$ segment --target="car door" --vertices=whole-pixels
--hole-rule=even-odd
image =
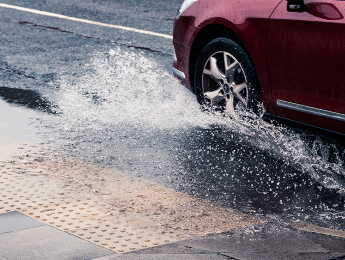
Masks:
[[[282,1],[273,13],[269,21],[267,52],[268,64],[272,93],[272,100],[275,104],[276,114],[288,118],[335,131],[345,133],[345,5],[345,1],[325,0],[304,0],[304,7],[298,11],[298,0],[296,1]],[[288,10],[288,5],[297,4],[292,6],[292,10]]]

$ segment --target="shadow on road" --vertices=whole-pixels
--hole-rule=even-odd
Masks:
[[[6,87],[0,87],[0,97],[2,98],[9,103],[11,103],[27,107],[33,109],[42,111],[51,114],[58,114],[60,113],[58,107],[48,100],[41,96],[41,94],[37,91],[32,90],[18,89]]]

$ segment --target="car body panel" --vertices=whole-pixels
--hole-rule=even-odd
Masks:
[[[315,109],[321,111],[329,111],[345,115],[345,66],[343,66],[345,58],[345,20],[343,15],[345,11],[345,3],[341,1],[324,0],[320,3],[316,0],[305,0],[306,11],[300,12],[287,12],[287,1],[282,2],[273,13],[269,22],[267,53],[272,89],[272,101],[282,100],[314,108],[308,112],[298,112],[293,109],[277,106],[275,111],[277,115],[309,124],[339,132],[344,132],[345,123],[340,120],[334,120],[312,114]],[[333,115],[339,118],[338,114]]]

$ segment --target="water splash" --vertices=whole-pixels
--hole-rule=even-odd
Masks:
[[[118,48],[105,54],[99,53],[86,65],[88,73],[79,78],[77,83],[71,88],[69,78],[62,80],[60,86],[61,91],[60,106],[66,115],[73,115],[78,111],[80,121],[92,121],[94,125],[101,124],[111,124],[115,126],[124,124],[141,125],[149,128],[166,129],[199,126],[208,127],[204,117],[200,111],[192,93],[180,85],[170,72],[157,64],[154,60],[147,57],[142,53],[130,50],[125,50]]]
[[[275,158],[280,158],[288,165],[292,166],[297,170],[301,172],[306,172],[316,181],[323,184],[326,188],[335,189],[340,194],[345,195],[345,164],[344,160],[345,156],[345,147],[340,145],[338,148],[334,143],[325,141],[320,136],[312,136],[308,133],[301,132],[297,130],[271,124],[253,116],[247,116],[236,122],[235,127],[228,128],[229,124],[222,126],[232,132],[230,138],[234,138],[234,134],[246,145],[256,147],[262,151],[266,152]],[[221,135],[225,138],[229,138],[230,135]]]
[[[47,143],[54,149],[63,150],[72,154],[164,183],[168,183],[194,194],[195,186],[199,187],[198,193],[205,189],[205,197],[211,200],[211,196],[218,196],[225,201],[231,201],[231,206],[236,205],[241,194],[246,204],[241,208],[248,212],[257,211],[263,205],[255,206],[255,196],[265,199],[270,195],[275,204],[280,205],[282,211],[290,210],[293,215],[295,202],[300,200],[301,213],[305,204],[309,211],[305,215],[306,219],[313,210],[326,210],[333,202],[318,202],[317,209],[313,205],[320,195],[316,193],[314,201],[309,198],[301,199],[304,187],[321,185],[322,189],[330,189],[338,196],[345,196],[344,149],[317,137],[282,126],[270,124],[255,116],[248,114],[242,115],[241,120],[235,120],[220,114],[202,111],[196,100],[195,95],[179,84],[172,74],[170,68],[171,60],[162,55],[118,47],[105,53],[99,52],[92,54],[92,58],[76,72],[76,77],[66,72],[59,82],[59,91],[55,97],[55,102],[63,113],[45,122]],[[247,187],[248,194],[241,193],[236,187]],[[343,218],[343,209],[338,217]],[[285,206],[286,201],[290,206]]]
[[[218,125],[222,130],[221,137],[227,140],[236,138],[244,146],[254,147],[276,158],[281,158],[286,164],[291,165],[299,171],[308,172],[313,179],[332,189],[337,189],[341,194],[345,194],[345,189],[343,177],[345,176],[344,161],[344,150],[339,152],[335,146],[329,147],[320,138],[316,138],[310,146],[303,134],[281,126],[276,126],[268,123],[259,118],[248,115],[239,120],[234,120],[218,114],[202,112],[196,101],[195,95],[179,84],[166,67],[157,63],[155,58],[148,56],[147,53],[118,47],[106,53],[96,53],[90,61],[72,82],[69,74],[60,80],[60,94],[56,102],[65,115],[61,118],[61,125],[66,133],[79,132],[85,132],[85,128],[102,131],[106,128],[121,128],[126,127],[139,128],[143,132],[163,131],[167,130],[179,133],[195,128],[209,129]],[[336,159],[333,163],[329,161],[330,148],[335,149]]]

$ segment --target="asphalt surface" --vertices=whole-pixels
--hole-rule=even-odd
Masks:
[[[142,178],[154,181],[189,194],[272,221],[300,220],[329,228],[344,230],[345,222],[345,172],[344,168],[345,148],[340,140],[331,136],[279,125],[270,124],[258,118],[239,122],[201,111],[193,94],[180,85],[171,73],[172,49],[171,39],[47,16],[6,8],[0,8],[1,31],[0,72],[0,95],[5,102],[0,105],[6,110],[9,104],[22,107],[22,114],[10,109],[0,117],[10,125],[2,129],[25,139],[31,139],[52,150],[61,151],[109,167],[116,168]],[[118,25],[171,35],[173,20],[180,1],[67,1],[30,1],[10,0],[3,3],[109,24]]]

